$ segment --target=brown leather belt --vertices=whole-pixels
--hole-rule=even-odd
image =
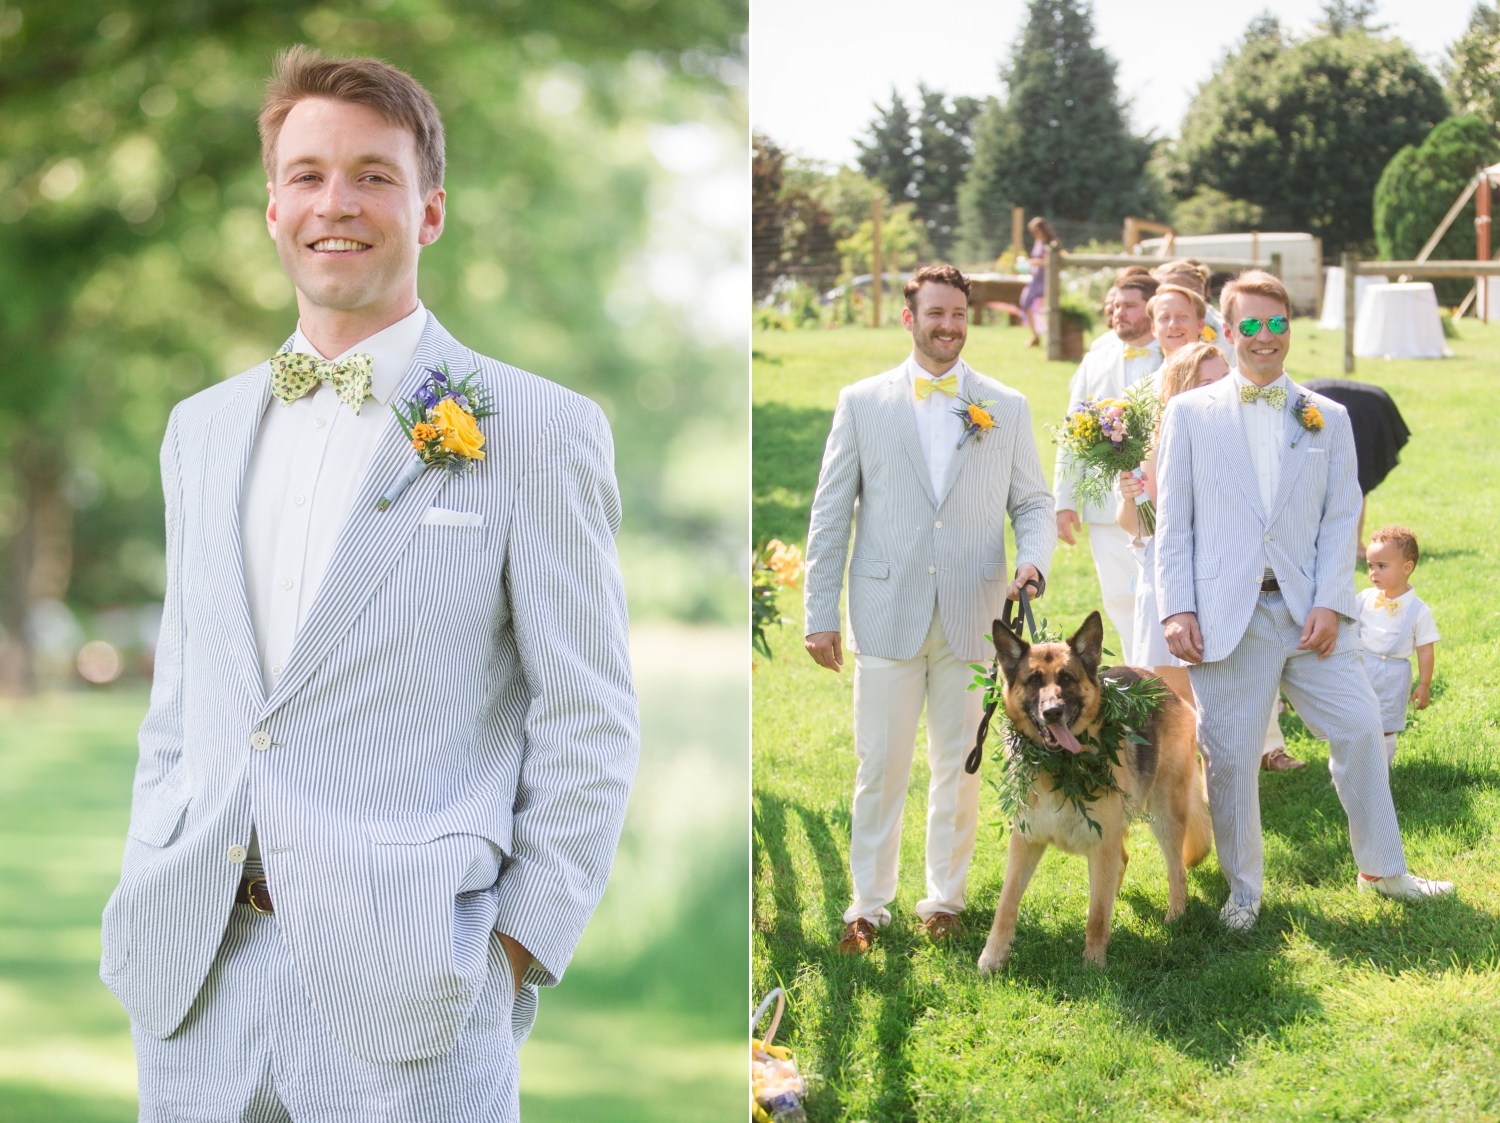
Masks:
[[[1276,578],[1274,577],[1264,577],[1260,585],[1260,591],[1264,593],[1271,592],[1279,592],[1279,584]]]
[[[243,877],[238,885],[234,900],[236,905],[248,905],[259,913],[268,915],[274,912],[266,878],[262,876],[255,877]]]

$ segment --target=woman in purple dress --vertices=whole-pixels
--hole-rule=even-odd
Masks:
[[[1046,269],[1045,262],[1046,250],[1057,243],[1056,235],[1051,225],[1044,217],[1036,216],[1029,221],[1027,228],[1034,240],[1030,256],[1031,269],[1029,282],[1021,295],[1020,304],[1025,320],[1033,333],[1027,347],[1040,346],[1040,327],[1044,314]]]

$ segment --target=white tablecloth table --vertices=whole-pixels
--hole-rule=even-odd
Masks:
[[[1358,306],[1355,328],[1354,354],[1359,357],[1397,359],[1442,358],[1451,354],[1444,341],[1440,312],[1433,286],[1428,281],[1371,285],[1366,290]]]
[[[1343,266],[1334,266],[1327,269],[1322,314],[1318,324],[1319,329],[1341,331],[1345,328],[1344,315],[1345,277]],[[1371,284],[1386,284],[1389,280],[1387,276],[1373,275],[1357,275],[1355,282],[1355,309],[1359,309],[1365,291]]]

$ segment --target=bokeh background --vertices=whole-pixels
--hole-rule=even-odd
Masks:
[[[747,945],[747,695],[746,636],[748,192],[745,0],[386,0],[317,4],[286,0],[0,3],[0,680],[0,1120],[123,1120],[135,1118],[133,1062],[124,1014],[97,981],[98,917],[118,870],[164,576],[158,446],[173,403],[268,356],[295,327],[295,302],[263,224],[265,192],[253,119],[272,54],[299,41],[339,54],[372,53],[408,70],[432,90],[448,126],[448,229],[422,256],[421,297],[466,344],[589,394],[612,419],[627,520],[621,537],[644,722],[643,760],[610,890],[563,985],[548,995],[522,1063],[527,1119],[709,1120],[743,1109]]]

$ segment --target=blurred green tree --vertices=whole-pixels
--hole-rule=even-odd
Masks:
[[[25,689],[32,681],[27,612],[37,600],[67,598],[84,609],[160,596],[161,516],[155,452],[171,404],[217,379],[249,368],[276,348],[295,324],[294,299],[264,227],[265,187],[254,125],[259,95],[275,51],[305,41],[334,54],[374,54],[408,70],[432,90],[448,127],[448,230],[422,257],[422,298],[467,344],[592,395],[613,419],[630,534],[682,543],[682,594],[663,610],[687,617],[735,616],[744,592],[735,574],[744,535],[722,494],[680,482],[701,477],[701,445],[718,442],[742,409],[743,349],[714,327],[706,302],[660,297],[708,288],[708,267],[656,220],[674,207],[723,226],[743,112],[745,0],[335,0],[75,0],[0,9],[0,278],[0,328],[8,357],[0,367],[0,689]],[[725,235],[715,252],[732,267],[734,237]],[[660,573],[659,549],[635,551]]]
[[[1263,208],[1263,220],[1268,227],[1310,232],[1322,236],[1326,253],[1360,245],[1373,236],[1372,195],[1385,166],[1404,145],[1420,143],[1434,125],[1449,115],[1439,82],[1407,44],[1378,36],[1368,22],[1371,4],[1326,5],[1322,33],[1299,41],[1289,37],[1272,16],[1256,16],[1239,46],[1200,89],[1190,105],[1173,152],[1171,178],[1178,198],[1186,198],[1201,184]]]
[[[1493,124],[1500,119],[1500,7],[1480,1],[1474,7],[1465,31],[1450,47],[1444,69],[1447,93],[1455,113],[1476,116]]]

